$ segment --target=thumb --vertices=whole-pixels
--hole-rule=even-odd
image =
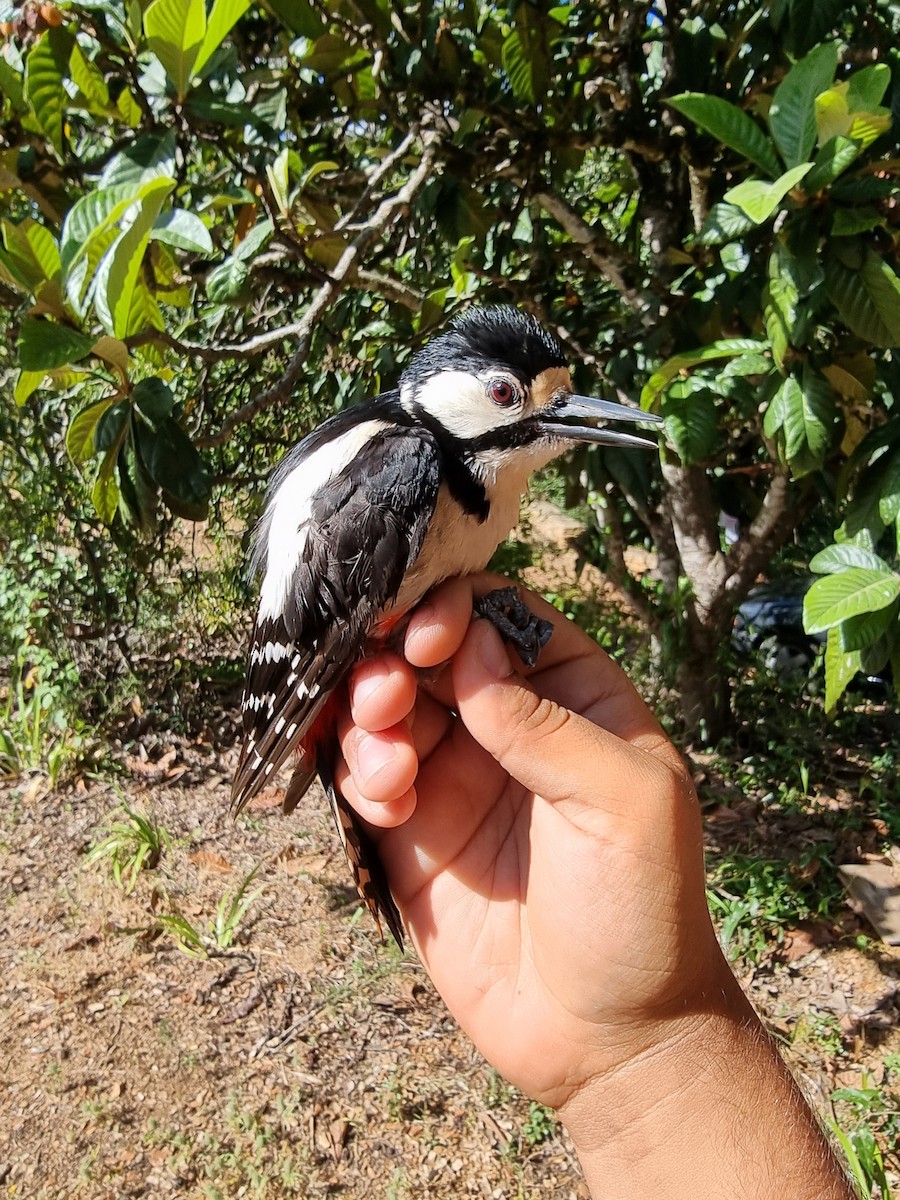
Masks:
[[[552,804],[570,810],[564,814],[575,820],[590,810],[596,816],[608,815],[634,816],[635,800],[656,790],[667,768],[655,758],[555,700],[543,695],[514,670],[507,650],[495,628],[485,619],[474,620],[453,662],[453,683],[459,713],[470,734],[514,779]]]

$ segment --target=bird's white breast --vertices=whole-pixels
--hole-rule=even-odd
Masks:
[[[517,522],[522,498],[530,471],[506,467],[493,477],[488,488],[490,511],[485,522],[464,512],[445,485],[441,486],[434,514],[419,557],[408,574],[398,595],[396,607],[403,611],[413,606],[433,587],[444,580],[477,572],[486,566],[500,542],[506,538]]]

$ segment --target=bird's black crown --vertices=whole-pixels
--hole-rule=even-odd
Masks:
[[[415,387],[434,375],[447,370],[458,370],[477,373],[490,366],[504,367],[525,382],[532,380],[544,370],[567,365],[562,349],[556,339],[544,329],[534,317],[509,306],[474,308],[454,319],[449,328],[418,352],[404,372],[400,382]]]

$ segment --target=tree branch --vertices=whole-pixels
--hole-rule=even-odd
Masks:
[[[626,272],[641,269],[634,259],[602,233],[588,225],[561,197],[546,191],[538,191],[532,198],[551,216],[582,251],[585,256],[619,292],[626,303],[638,313],[646,314],[655,308],[655,301],[649,293],[634,287],[627,281]]]
[[[434,129],[427,129],[423,136],[423,147],[420,162],[401,189],[381,202],[373,215],[361,228],[354,239],[344,251],[329,278],[321,287],[301,320],[290,328],[298,346],[281,380],[229,415],[218,432],[196,440],[199,447],[209,447],[224,444],[237,425],[253,419],[257,414],[288,398],[302,373],[315,326],[340,293],[357,267],[358,260],[403,209],[409,206],[435,172],[440,138]]]

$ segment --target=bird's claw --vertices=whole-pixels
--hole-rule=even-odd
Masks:
[[[521,599],[516,588],[511,586],[492,591],[476,599],[473,606],[475,613],[491,622],[505,642],[513,646],[523,663],[531,668],[536,664],[541,650],[549,641],[554,628],[550,622],[533,614]]]

